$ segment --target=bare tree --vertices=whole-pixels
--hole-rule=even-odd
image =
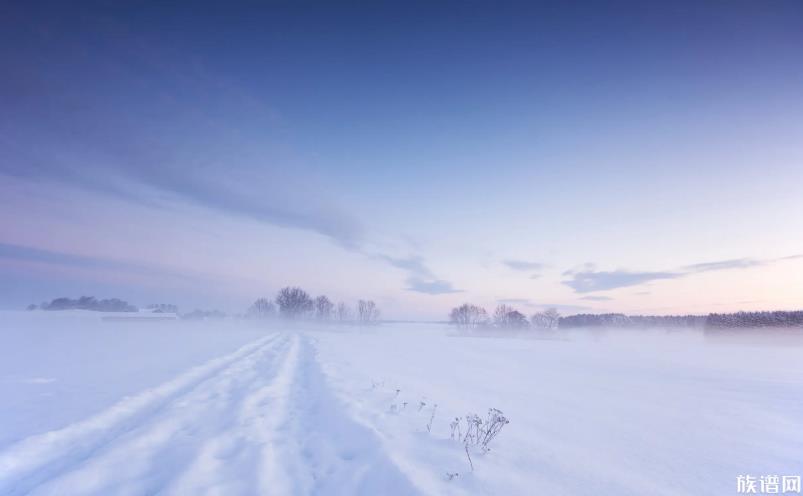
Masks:
[[[358,319],[361,324],[373,324],[377,322],[379,318],[379,311],[375,303],[370,300],[358,300]]]
[[[323,321],[327,321],[331,319],[333,312],[334,305],[325,295],[321,295],[316,298],[314,302],[315,315],[316,319]]]
[[[509,306],[503,304],[498,306],[494,313],[494,323],[498,328],[509,329],[518,329],[525,328],[529,325],[526,316]]]
[[[309,295],[303,289],[296,287],[285,287],[279,291],[276,298],[276,302],[279,308],[279,312],[282,317],[290,319],[302,318],[308,315],[313,309],[313,302]]]
[[[450,313],[450,322],[461,328],[475,328],[485,324],[488,319],[487,312],[482,308],[478,306],[466,303],[453,309]]]
[[[269,300],[265,298],[259,298],[252,304],[248,311],[248,316],[254,318],[269,318],[274,316],[276,312],[276,307],[274,303]]]
[[[337,320],[341,322],[345,322],[351,320],[351,312],[348,306],[344,302],[340,302],[337,306],[336,313]]]
[[[553,329],[557,328],[560,315],[555,308],[550,308],[532,315],[531,322],[533,327],[539,329]]]

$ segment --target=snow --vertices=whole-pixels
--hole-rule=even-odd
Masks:
[[[105,321],[101,319],[115,315],[84,311],[67,311],[0,312],[0,450],[12,443],[34,434],[64,427],[112,405],[121,398],[165,382],[191,367],[232,351],[264,335],[264,329],[227,322]]]
[[[471,494],[654,495],[734,494],[736,475],[800,475],[803,470],[803,365],[799,342],[735,341],[706,337],[699,332],[578,331],[549,340],[523,335],[499,337],[462,335],[441,325],[387,324],[374,328],[268,327],[247,322],[105,322],[90,312],[0,313],[0,385],[0,494],[227,494]],[[510,420],[486,453],[472,450],[473,472],[462,445],[451,438],[450,422],[469,413],[484,415],[489,407],[500,408]]]

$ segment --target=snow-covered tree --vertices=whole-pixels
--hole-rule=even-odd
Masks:
[[[529,326],[526,316],[509,306],[502,304],[497,307],[494,313],[494,325],[501,329],[522,329]]]
[[[333,312],[334,306],[332,302],[325,295],[321,295],[316,298],[314,302],[314,306],[315,314],[316,319],[323,321],[327,321],[331,319]]]
[[[351,320],[351,311],[347,305],[343,302],[341,302],[337,305],[336,312],[336,316],[337,320],[341,322],[345,322]]]
[[[278,293],[276,299],[276,304],[278,305],[280,314],[283,318],[294,319],[306,317],[310,314],[313,309],[313,301],[307,292],[297,287],[284,287]]]
[[[266,298],[258,298],[251,306],[248,311],[248,316],[254,318],[268,318],[273,317],[276,313],[276,308],[275,304]]]
[[[456,325],[461,328],[475,328],[486,324],[488,320],[487,312],[482,308],[478,306],[466,303],[452,309],[450,313],[450,319],[451,323]]]
[[[532,327],[539,329],[552,329],[557,328],[560,316],[555,308],[550,308],[532,315],[531,320]]]
[[[374,301],[369,300],[359,300],[357,307],[358,319],[361,324],[374,324],[378,321],[380,313]]]

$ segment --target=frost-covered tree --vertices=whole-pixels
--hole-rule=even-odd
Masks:
[[[466,303],[452,309],[450,313],[450,322],[455,325],[461,328],[475,328],[486,324],[488,320],[487,313],[484,308]]]
[[[359,300],[357,307],[358,319],[361,324],[373,324],[378,322],[380,313],[374,301],[369,300]]]
[[[306,317],[313,311],[313,301],[307,292],[297,287],[284,287],[278,293],[276,299],[276,304],[278,305],[280,314],[283,318],[294,319]]]
[[[153,311],[153,313],[171,313],[178,314],[179,310],[177,306],[173,304],[166,304],[163,303],[159,304],[152,304],[147,306],[146,308]]]
[[[555,308],[550,308],[532,315],[530,320],[533,327],[537,329],[552,329],[557,328],[560,316]]]
[[[559,319],[559,327],[563,328],[584,327],[631,327],[631,322],[629,317],[623,314],[613,313],[607,314],[581,314],[564,317]]]
[[[773,327],[777,328],[796,327],[803,327],[803,311],[765,311],[763,312],[740,312],[729,314],[709,314],[706,319],[705,326],[709,328],[762,328]]]
[[[274,317],[276,313],[276,308],[275,304],[266,298],[258,298],[251,306],[248,310],[248,316],[252,318],[257,318],[261,319]]]
[[[529,326],[526,316],[509,306],[502,304],[497,307],[494,313],[494,325],[501,329],[522,329]]]
[[[351,320],[351,311],[347,305],[343,302],[340,302],[337,306],[336,312],[336,316],[337,320],[341,322],[345,322]]]
[[[75,300],[64,297],[55,299],[48,303],[43,303],[41,308],[44,310],[65,310],[72,309],[89,310],[107,312],[135,312],[138,310],[136,306],[131,305],[126,302],[116,298],[98,300],[94,297],[88,296],[83,296]]]
[[[323,321],[327,321],[331,319],[333,312],[334,306],[332,302],[325,295],[321,295],[316,298],[314,302],[314,306],[315,314],[316,319]]]

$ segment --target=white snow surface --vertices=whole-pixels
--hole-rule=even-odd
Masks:
[[[0,321],[0,495],[351,495],[463,494],[658,495],[736,494],[736,475],[802,475],[803,466],[803,347],[794,340],[731,340],[690,332],[675,333],[622,331],[562,333],[543,340],[530,336],[469,336],[440,325],[388,324],[372,328],[269,327],[251,322],[104,322],[89,312],[3,312]],[[486,452],[472,450],[473,472],[462,444],[451,438],[450,422],[471,412],[484,416],[489,407],[501,409],[510,420]]]

